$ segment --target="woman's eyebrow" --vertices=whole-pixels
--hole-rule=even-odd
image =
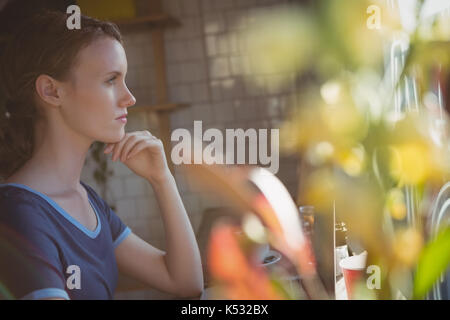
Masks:
[[[110,71],[112,72],[108,72],[106,75],[114,74],[118,76],[121,76],[122,74],[122,72],[118,71]]]

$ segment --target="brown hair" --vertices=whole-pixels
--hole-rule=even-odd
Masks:
[[[81,29],[69,30],[66,25],[69,15],[58,11],[43,11],[29,19],[18,28],[6,45],[0,58],[0,178],[6,179],[21,167],[31,158],[34,148],[35,139],[34,132],[37,120],[42,116],[36,104],[36,98],[35,81],[39,75],[45,74],[61,81],[67,79],[81,49],[87,46],[95,40],[101,37],[110,37],[122,43],[121,33],[115,24],[98,20],[81,14]]]

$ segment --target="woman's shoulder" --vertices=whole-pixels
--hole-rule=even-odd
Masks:
[[[42,205],[38,198],[35,194],[31,193],[26,190],[11,184],[0,184],[0,217],[8,217],[13,214],[17,217],[23,215],[27,215],[31,212],[36,213],[42,211]]]
[[[6,183],[4,184],[0,184],[0,201],[4,201],[8,202],[20,200],[22,203],[22,199],[24,202],[33,202],[34,197],[28,192],[22,188],[18,187],[15,183]]]

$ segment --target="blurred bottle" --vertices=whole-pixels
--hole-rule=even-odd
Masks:
[[[347,230],[346,226],[344,222],[336,222],[335,227],[335,266],[336,276],[338,276],[342,275],[342,271],[339,265],[339,262],[343,259],[347,257],[349,257],[348,242]]]
[[[303,225],[303,229],[305,233],[306,236],[310,239],[312,239],[314,232],[314,207],[312,206],[300,206],[299,209],[301,220]]]

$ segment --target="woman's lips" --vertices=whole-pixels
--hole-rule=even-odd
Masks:
[[[126,123],[127,121],[127,120],[126,116],[123,116],[116,119],[117,120],[123,122],[121,123]]]

